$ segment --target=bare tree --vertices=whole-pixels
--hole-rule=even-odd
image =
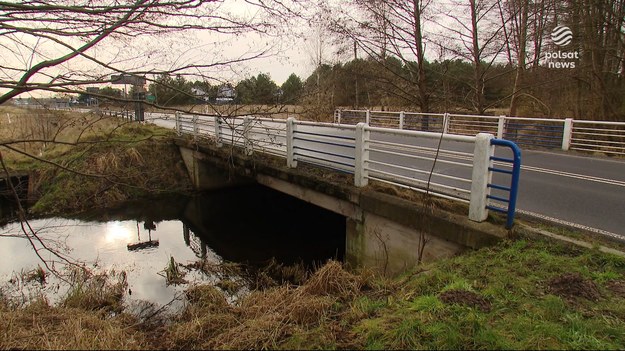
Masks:
[[[580,1],[568,1],[568,8],[574,31],[579,39],[577,43],[581,52],[581,63],[577,77],[580,81],[578,96],[580,100],[585,95],[585,103],[582,107],[579,101],[580,109],[586,109],[585,113],[601,119],[615,119],[619,116],[623,117],[622,102],[622,95],[625,89],[625,74],[625,39],[623,35],[625,28],[625,2],[601,0],[595,1],[580,0]]]
[[[5,53],[0,62],[0,104],[23,93],[42,90],[60,93],[73,93],[90,84],[111,82],[111,74],[123,74],[144,77],[156,74],[193,74],[207,76],[232,65],[269,54],[269,50],[265,46],[247,51],[242,45],[239,51],[227,57],[219,52],[223,47],[203,46],[209,54],[194,58],[189,53],[202,47],[203,42],[199,38],[208,36],[211,43],[227,41],[244,34],[255,33],[270,36],[274,25],[272,16],[276,14],[271,5],[277,10],[285,4],[262,1],[257,3],[248,2],[253,10],[251,15],[237,15],[227,2],[212,0],[146,0],[124,1],[38,1],[30,0],[23,2],[0,2],[0,45]]]
[[[285,16],[294,16],[299,8],[300,2],[291,4],[280,0],[248,0],[245,12],[236,7],[242,3],[215,0],[51,0],[0,1],[0,106],[17,96],[30,95],[84,93],[89,86],[113,82],[113,74],[153,81],[157,75],[191,75],[205,79],[221,80],[224,72],[236,70],[238,65],[257,58],[271,55],[275,47],[269,41],[281,34],[279,25]],[[68,164],[60,164],[19,145],[28,143],[57,144],[71,146],[114,141],[114,131],[95,139],[86,140],[83,136],[106,116],[88,117],[79,116],[57,122],[54,128],[47,127],[40,135],[20,136],[0,140],[0,159],[6,178],[10,179],[9,168],[4,164],[3,151],[24,156],[83,176],[103,178],[113,183],[124,183],[119,177],[84,172]],[[20,206],[19,215],[25,236],[30,240],[38,240],[35,230],[28,225],[24,209]],[[80,130],[72,140],[60,138],[64,129],[77,126]],[[256,35],[255,39],[262,38],[262,46],[250,40],[247,49],[240,38],[246,35]],[[126,98],[127,101],[141,103],[139,98]],[[235,52],[229,49],[237,39]]]
[[[446,40],[436,44],[447,46],[447,50],[452,50],[455,55],[471,62],[473,66],[473,80],[471,87],[473,94],[471,101],[474,110],[479,114],[484,114],[487,107],[484,91],[488,72],[504,50],[505,42],[502,37],[504,26],[498,21],[497,12],[499,0],[463,0],[449,3],[442,9],[446,17],[450,19],[449,24],[445,24],[445,20],[438,24],[444,28],[442,35]],[[457,44],[454,45],[444,45],[449,42]]]
[[[417,105],[423,111],[428,113],[431,109],[431,91],[426,78],[426,45],[425,24],[429,19],[429,10],[432,0],[391,0],[387,1],[371,0],[353,0],[351,8],[335,9],[341,14],[334,22],[332,28],[338,33],[351,39],[371,58],[375,60],[397,79],[386,82],[391,85],[387,92]],[[404,75],[397,71],[396,67],[387,60],[389,55],[396,57],[402,62],[408,74]]]

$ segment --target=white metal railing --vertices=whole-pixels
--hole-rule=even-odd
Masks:
[[[602,153],[610,155],[625,155],[625,122],[607,122],[571,119],[526,118],[522,117],[467,115],[446,113],[442,114],[357,110],[336,110],[334,116],[334,122],[338,124],[356,124],[362,122],[375,126],[400,129],[439,132],[462,135],[475,135],[479,133],[489,133],[494,135],[498,138],[510,140],[522,146],[528,146]]]
[[[419,191],[469,204],[469,218],[475,221],[482,221],[487,218],[492,179],[494,148],[491,144],[494,135],[480,132],[475,136],[373,127],[363,123],[352,125],[298,121],[291,117],[285,120],[257,118],[252,116],[236,117],[224,117],[212,115],[192,115],[176,113],[176,129],[179,134],[191,135],[196,139],[209,137],[215,140],[218,147],[227,144],[241,146],[249,155],[255,151],[265,152],[285,157],[288,168],[296,168],[299,162],[317,165],[354,175],[354,184],[359,187],[365,186],[373,180]],[[440,119],[441,129],[445,126],[444,116],[432,116]]]
[[[219,147],[225,143],[244,147],[249,155],[255,150],[271,154],[282,156],[286,156],[286,121],[282,119],[278,119],[258,118],[250,116],[232,118],[213,115],[194,115],[179,113],[175,113],[175,127],[178,134],[188,134],[193,135],[195,139],[205,138],[209,137],[214,139]]]
[[[591,152],[600,152],[619,155],[625,155],[625,123],[615,122],[585,121],[574,120],[569,137],[569,143],[570,149]]]
[[[134,120],[134,111],[125,110],[123,111],[110,110],[104,109],[100,109],[98,112],[104,116],[114,117],[118,117],[123,119]]]

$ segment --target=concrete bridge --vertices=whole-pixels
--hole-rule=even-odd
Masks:
[[[364,124],[350,127],[286,120],[265,120],[258,118],[222,118],[215,116],[195,116],[177,114],[176,128],[180,135],[176,142],[191,178],[198,189],[212,189],[254,182],[339,214],[345,218],[345,262],[356,267],[372,267],[389,274],[399,273],[421,261],[429,261],[492,244],[508,235],[507,227],[512,226],[520,157],[513,143],[508,155],[495,155],[496,147],[506,151],[511,144],[484,133],[475,137],[371,128]],[[489,210],[506,213],[507,217],[489,216]],[[489,203],[496,201],[504,203],[498,207]],[[288,214],[276,214],[276,220]]]
[[[480,132],[487,133],[512,141],[523,147],[523,160],[516,211],[518,216],[552,226],[559,226],[586,234],[594,234],[622,242],[625,238],[625,204],[622,200],[625,194],[625,122],[605,122],[590,120],[555,119],[464,115],[445,113],[439,114],[408,112],[370,111],[337,111],[335,115],[335,125],[354,125],[362,121],[371,126],[473,136]],[[175,113],[149,113],[147,119],[151,122],[167,128],[175,128]],[[268,142],[266,149],[285,157],[286,151]],[[198,136],[203,135],[207,132],[204,119],[198,118]],[[275,143],[284,145],[285,139],[283,135],[275,138]],[[194,133],[194,129],[187,126],[185,133]]]

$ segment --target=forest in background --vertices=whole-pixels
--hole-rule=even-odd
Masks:
[[[115,68],[115,72],[147,79],[153,107],[167,107],[194,104],[246,104],[301,105],[308,111],[326,114],[337,108],[375,108],[429,112],[458,112],[482,114],[505,114],[511,116],[548,117],[625,121],[625,4],[624,0],[374,0],[309,0],[296,11],[294,6],[305,2],[255,4],[267,13],[260,26],[251,22],[238,22],[236,34],[251,32],[269,37],[287,36],[301,23],[305,23],[305,49],[310,57],[312,72],[308,77],[291,76],[279,86],[266,72],[256,72],[242,78],[222,78],[218,74],[270,51],[233,59],[213,62],[198,62],[168,69],[155,69],[137,65],[137,69]],[[78,72],[69,72],[62,76],[50,74],[51,83],[26,83],[18,79],[3,81],[2,87],[13,90],[1,97],[5,100],[32,90],[46,90],[59,94],[80,95],[82,102],[89,97],[86,87],[96,84],[103,88],[96,97],[135,101],[137,97],[103,84],[113,83],[108,73],[78,79]],[[33,77],[32,72],[51,65],[60,65],[56,60],[34,66],[21,79],[27,81]],[[220,26],[201,24],[193,30],[222,30]],[[97,60],[91,60],[105,68],[114,67]],[[134,21],[124,20],[123,25],[133,26]],[[171,49],[169,54],[176,58],[177,51]],[[206,17],[192,16],[199,21]],[[169,16],[181,16],[174,11]],[[77,50],[70,58],[80,55]],[[206,13],[211,18],[213,9]]]
[[[280,86],[265,72],[233,83],[212,83],[208,80],[196,80],[184,74],[161,75],[152,81],[148,91],[156,97],[156,105],[168,106],[199,103],[216,103],[224,87],[234,92],[232,103],[247,104],[302,105],[322,113],[329,113],[336,107],[363,109],[375,107],[392,110],[401,109],[428,112],[456,112],[538,117],[565,117],[614,121],[625,121],[625,35],[624,31],[625,1],[592,0],[542,1],[518,0],[389,0],[355,0],[337,7],[326,1],[318,2],[319,14],[312,18],[309,51],[315,70],[306,78],[293,74]],[[558,38],[554,32],[558,26],[568,28],[568,38]]]

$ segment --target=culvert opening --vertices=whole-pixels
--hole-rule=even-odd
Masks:
[[[192,230],[213,250],[225,260],[256,265],[261,265],[273,259],[279,263],[287,265],[301,263],[311,267],[325,262],[329,259],[343,260],[345,253],[346,220],[343,216],[291,196],[257,184],[206,192],[197,196],[193,202],[194,209],[185,213]]]

